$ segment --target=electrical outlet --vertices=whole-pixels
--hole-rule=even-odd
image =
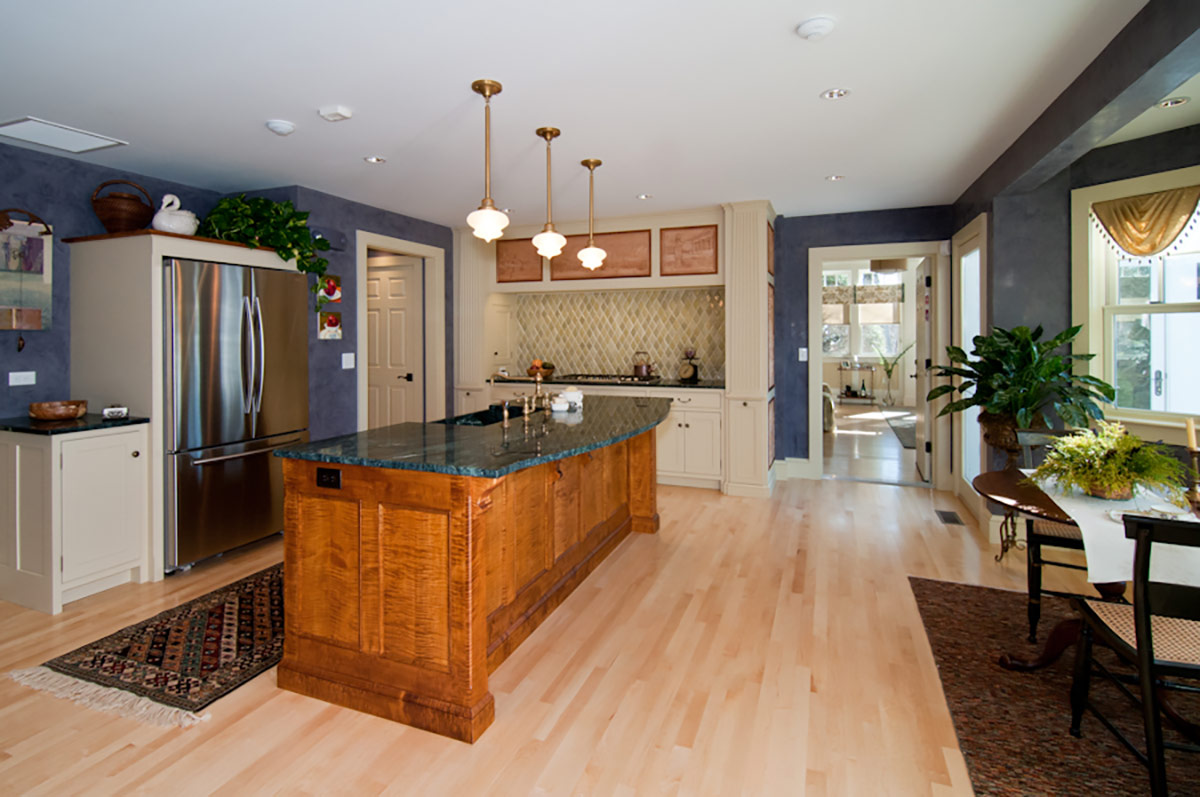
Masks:
[[[36,371],[23,371],[21,372],[9,372],[8,377],[8,382],[9,386],[30,386],[36,384]]]

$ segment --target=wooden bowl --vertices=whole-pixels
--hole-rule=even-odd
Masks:
[[[77,419],[87,413],[87,400],[68,400],[66,401],[35,402],[29,404],[29,417],[40,420],[58,420]]]

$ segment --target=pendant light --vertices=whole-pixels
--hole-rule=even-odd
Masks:
[[[542,232],[532,238],[532,242],[541,257],[550,258],[558,256],[562,251],[566,243],[565,237],[556,231],[552,222],[551,165],[551,143],[552,139],[559,136],[561,131],[552,127],[543,127],[536,130],[536,135],[546,140],[547,219]]]
[[[467,222],[473,230],[475,236],[485,241],[490,242],[502,236],[504,228],[508,225],[509,219],[504,213],[497,209],[490,195],[490,97],[501,92],[502,86],[499,82],[491,80],[476,80],[470,85],[473,91],[483,96],[485,100],[485,195],[479,208],[468,215]]]
[[[583,267],[593,271],[601,266],[607,254],[605,250],[595,246],[593,233],[594,217],[594,169],[603,163],[597,159],[585,159],[580,163],[589,169],[589,229],[588,246],[579,251],[578,255]]]

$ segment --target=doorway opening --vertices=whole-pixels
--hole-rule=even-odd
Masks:
[[[941,297],[949,285],[949,242],[936,242],[812,248],[809,255],[810,368],[809,383],[817,407],[810,407],[808,476],[945,489],[949,484],[949,426],[944,419],[935,419],[924,397],[930,387],[927,370],[935,351],[948,343],[949,322],[939,311],[950,304]]]
[[[357,425],[359,430],[408,421],[434,421],[446,417],[446,352],[445,249],[359,230],[356,235],[356,311]]]

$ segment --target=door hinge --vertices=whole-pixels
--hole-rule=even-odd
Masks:
[[[930,358],[926,358],[925,361],[925,367],[927,370],[932,368],[932,361]]]
[[[928,288],[932,286],[932,281],[931,276],[926,276],[924,286]]]
[[[926,441],[924,445],[925,451],[927,453],[932,453],[932,446],[931,441]]]

